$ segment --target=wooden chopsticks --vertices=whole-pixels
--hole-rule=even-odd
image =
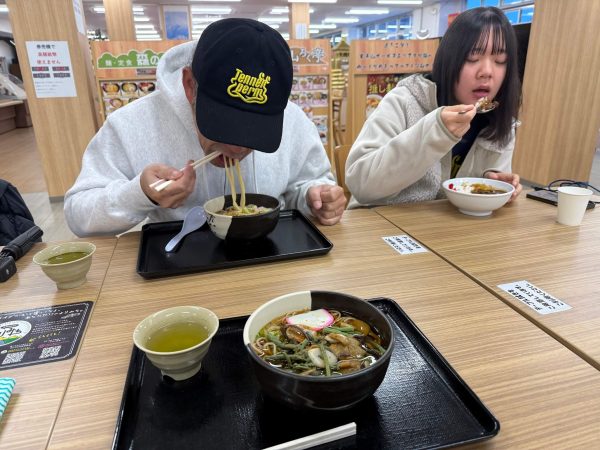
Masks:
[[[209,154],[200,159],[197,160],[192,163],[192,167],[195,169],[209,162],[222,154],[220,153],[222,152],[216,151]],[[149,185],[149,186],[159,192],[161,191],[171,184],[175,180],[168,180],[160,179]]]

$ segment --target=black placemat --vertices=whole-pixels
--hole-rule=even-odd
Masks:
[[[300,258],[324,254],[330,251],[333,245],[299,210],[285,210],[280,212],[280,217],[276,227],[266,238],[242,243],[228,243],[214,236],[207,224],[185,237],[176,252],[167,253],[164,249],[169,240],[181,230],[183,221],[177,221],[146,224],[142,228],[136,271],[144,278],[153,278],[241,266],[286,259]]]
[[[242,337],[246,317],[221,320],[219,330],[213,341],[200,373],[188,380],[177,382],[161,377],[160,372],[134,346],[113,443],[113,449],[155,449],[163,448],[192,449],[257,449],[275,445],[352,422],[357,423],[357,435],[315,448],[324,449],[394,449],[441,448],[490,438],[499,432],[499,423],[397,304],[390,299],[376,299],[371,302],[383,311],[391,321],[395,332],[395,348],[386,377],[374,395],[349,410],[342,412],[296,412],[264,398],[253,375]]]

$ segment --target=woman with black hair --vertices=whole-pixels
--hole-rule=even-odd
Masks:
[[[518,69],[517,42],[513,28],[501,10],[491,7],[467,10],[456,18],[443,37],[435,57],[432,74],[416,74],[403,79],[383,99],[375,111],[369,116],[351,150],[346,163],[346,183],[353,196],[348,207],[404,203],[443,198],[442,182],[453,177],[484,177],[506,181],[515,186],[514,199],[522,189],[518,175],[511,173],[511,164],[521,91]],[[498,102],[498,106],[487,114],[478,113],[475,104],[484,98]]]

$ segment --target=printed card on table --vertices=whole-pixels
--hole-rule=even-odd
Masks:
[[[93,301],[84,301],[75,303],[17,311],[0,313],[0,370],[35,364],[64,360],[73,357],[76,353],[93,306]]]
[[[408,254],[423,253],[429,251],[424,247],[417,241],[407,235],[399,235],[397,236],[392,236],[382,237],[383,240],[400,254]]]
[[[498,285],[498,287],[511,295],[540,314],[550,314],[571,309],[571,306],[565,303],[529,282],[525,280]]]

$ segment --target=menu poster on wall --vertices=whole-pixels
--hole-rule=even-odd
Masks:
[[[400,80],[407,75],[393,74],[387,74],[385,75],[367,75],[367,84],[366,107],[366,117],[368,117],[375,109],[384,96],[395,87]]]
[[[68,45],[67,41],[26,41],[27,52],[35,90],[37,98],[76,97],[77,95],[74,79],[73,69],[71,63]]]

